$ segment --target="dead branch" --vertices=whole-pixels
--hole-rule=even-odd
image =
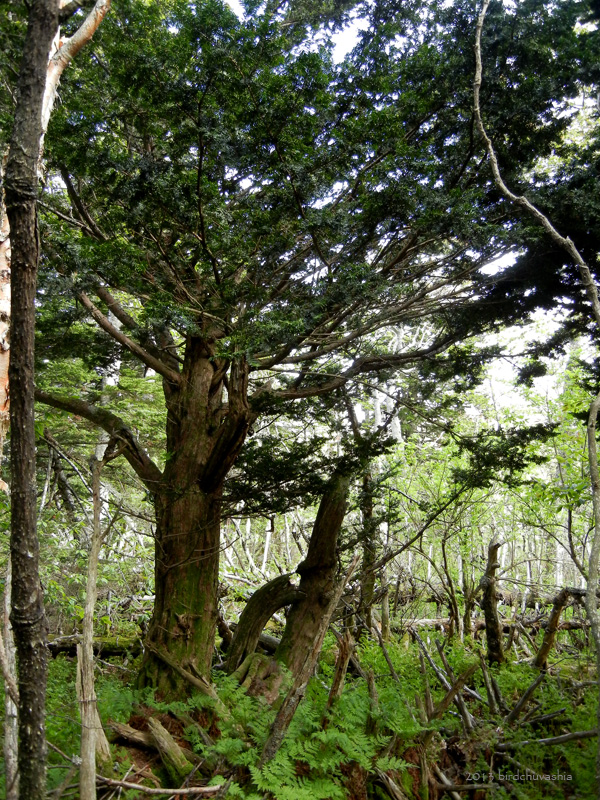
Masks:
[[[514,707],[505,718],[504,721],[507,724],[514,722],[518,717],[525,705],[532,696],[539,685],[542,683],[546,676],[546,672],[541,672],[523,694]]]

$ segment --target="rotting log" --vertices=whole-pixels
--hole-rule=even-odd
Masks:
[[[193,766],[183,753],[182,749],[176,742],[171,735],[156,718],[150,717],[148,721],[149,732],[159,753],[171,780],[175,782],[175,785],[180,785],[190,773]]]
[[[107,725],[110,741],[116,741],[121,740],[135,747],[140,747],[151,750],[158,750],[154,735],[148,731],[138,730],[127,724],[115,722],[109,722]],[[181,752],[190,764],[199,765],[203,763],[205,759],[188,748],[178,745]]]
[[[95,637],[93,641],[93,650],[95,655],[101,655],[106,658],[113,657],[129,655],[136,656],[141,652],[141,643],[139,639],[129,639],[118,637]],[[52,656],[54,657],[61,653],[75,657],[77,653],[77,646],[81,641],[81,635],[76,634],[72,635],[56,637],[48,642],[48,648]]]

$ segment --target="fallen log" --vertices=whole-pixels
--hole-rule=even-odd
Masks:
[[[180,785],[192,770],[193,766],[188,760],[179,746],[168,731],[157,719],[150,717],[148,721],[149,732],[165,766],[170,778],[174,781],[176,785]]]
[[[213,796],[223,791],[224,785],[182,788],[170,788],[166,789],[152,788],[126,781],[121,781],[108,778],[98,775],[96,781],[102,785],[135,790],[142,792],[142,795],[164,795],[187,796]]]
[[[138,730],[127,724],[115,722],[109,722],[106,727],[109,729],[109,737],[111,741],[122,740],[134,746],[152,750],[158,750],[155,739],[150,732]],[[192,764],[197,765],[202,764],[205,759],[187,748],[178,746],[185,758]]]
[[[140,638],[132,639],[118,637],[96,637],[93,641],[93,650],[95,655],[102,655],[103,657],[124,656],[129,653],[132,656],[136,656],[141,652],[142,646]],[[61,653],[75,657],[77,653],[77,645],[82,642],[82,638],[81,634],[72,634],[74,635],[60,636],[51,639],[48,643],[48,649],[53,657]]]
[[[429,618],[404,620],[402,625],[392,625],[392,632],[399,634],[403,634],[413,628],[429,628],[444,631],[450,627],[451,619],[447,618]],[[587,620],[580,618],[566,620],[559,621],[556,630],[561,631],[588,629],[589,625]],[[536,617],[531,619],[518,620],[518,624],[525,627],[546,629],[549,624],[549,618]],[[471,620],[472,632],[478,632],[485,629],[485,621],[481,619]],[[516,621],[512,620],[503,620],[501,623],[504,634],[509,634]]]
[[[550,745],[555,745],[565,743],[571,741],[597,737],[598,735],[598,729],[574,732],[553,737],[501,743],[495,746],[496,751],[503,752],[533,744]]]

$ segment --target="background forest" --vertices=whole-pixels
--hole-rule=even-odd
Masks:
[[[595,447],[600,309],[595,287],[599,244],[597,3],[568,0],[476,3],[467,0],[245,2],[237,14],[219,0],[117,0],[63,75],[49,120],[36,181],[40,252],[35,305],[36,518],[47,632],[48,680],[38,773],[39,798],[195,796],[280,800],[600,797],[598,742],[600,483]],[[22,653],[15,674],[10,556],[15,564],[16,469],[5,460],[2,474],[14,494],[0,494],[0,566],[5,606],[0,651],[4,681],[3,797],[37,800],[16,754],[26,715]],[[13,120],[26,99],[17,67],[37,5],[4,0],[0,37],[0,145],[8,153]],[[101,5],[60,3],[60,29],[47,71]],[[11,155],[4,175],[9,218],[15,207]],[[339,34],[352,29],[356,46],[343,56]]]

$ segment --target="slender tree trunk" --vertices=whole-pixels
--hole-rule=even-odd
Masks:
[[[93,514],[93,527],[88,558],[88,568],[82,642],[77,648],[78,676],[78,691],[82,728],[81,741],[80,800],[96,800],[96,756],[99,755],[102,760],[109,760],[110,750],[98,713],[95,692],[93,638],[94,629],[93,620],[97,596],[97,584],[98,564],[102,540],[101,520],[103,501],[102,503],[101,471],[104,462],[95,457],[92,468]],[[106,452],[106,443],[102,448]]]
[[[502,638],[502,627],[498,617],[496,593],[496,580],[495,576],[498,565],[497,556],[500,543],[493,540],[489,543],[487,565],[481,584],[483,589],[482,606],[484,613],[488,651],[488,663],[503,663],[505,659]]]
[[[374,504],[373,493],[373,479],[368,465],[362,476],[362,491],[360,497],[360,508],[362,519],[361,543],[362,547],[362,558],[360,588],[360,604],[359,613],[369,632],[373,624],[372,615],[372,609],[375,586],[375,568],[376,554],[375,527],[373,517]]]
[[[39,254],[39,237],[37,215],[38,168],[43,139],[61,73],[81,47],[90,38],[108,9],[111,0],[100,0],[76,34],[58,48],[53,60],[49,62],[51,48],[58,34],[59,0],[35,0],[30,4],[28,24],[17,86],[17,101],[4,179],[4,207],[0,211],[0,285],[4,304],[10,303],[10,341],[12,352],[8,373],[10,389],[11,469],[11,559],[14,571],[11,604],[11,618],[16,644],[19,685],[19,797],[23,800],[36,800],[45,796],[46,745],[44,711],[47,668],[46,624],[38,564],[39,551],[37,536],[34,407],[34,346],[35,300]],[[0,414],[6,414],[6,355],[8,343],[3,333],[1,343],[3,353],[0,366]],[[6,279],[9,251],[11,276],[9,301],[6,291]],[[0,433],[4,428],[4,419],[0,416]]]
[[[36,511],[35,433],[34,424],[34,338],[36,282],[39,256],[39,238],[37,220],[37,172],[42,132],[42,108],[50,48],[58,27],[58,0],[38,0],[31,7],[18,84],[18,99],[5,175],[5,198],[11,238],[11,285],[12,307],[10,333],[12,356],[9,369],[11,442],[11,555],[13,575],[11,622],[13,627],[17,654],[19,685],[19,795],[22,800],[40,800],[45,797],[46,749],[44,708],[47,669],[46,624],[39,574]]]

